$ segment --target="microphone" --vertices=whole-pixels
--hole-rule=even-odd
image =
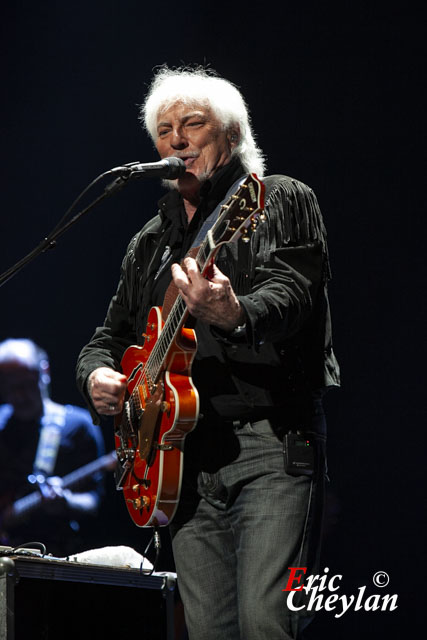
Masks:
[[[174,179],[184,174],[186,170],[186,165],[182,159],[175,157],[169,157],[153,163],[129,163],[128,165],[117,167],[110,171],[114,173],[119,173],[124,177],[140,178],[151,177]]]

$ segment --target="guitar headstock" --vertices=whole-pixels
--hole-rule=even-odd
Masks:
[[[257,178],[256,174],[251,173],[244,181],[235,192],[221,208],[221,211],[217,220],[212,228],[208,233],[208,238],[210,249],[213,250],[223,244],[236,241],[241,238],[245,242],[250,241],[250,233],[255,230],[259,222],[263,217],[265,186],[262,181]]]

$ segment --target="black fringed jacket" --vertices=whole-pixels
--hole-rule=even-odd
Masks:
[[[302,427],[310,420],[314,398],[330,386],[339,386],[339,369],[333,353],[327,285],[330,276],[325,229],[316,197],[311,189],[297,180],[280,175],[263,178],[266,188],[266,221],[259,225],[248,244],[240,242],[224,246],[217,256],[217,266],[229,277],[246,315],[246,324],[243,330],[226,334],[199,321],[195,325],[198,342],[198,349],[192,372],[193,381],[200,394],[202,412],[213,412],[228,419],[279,416],[296,427]],[[90,372],[101,365],[120,370],[120,362],[126,347],[143,343],[147,314],[153,304],[159,304],[170,277],[170,264],[184,256],[202,223],[238,177],[244,173],[238,160],[234,159],[204,185],[202,202],[191,224],[187,225],[180,195],[175,191],[168,193],[159,203],[159,211],[130,242],[122,264],[120,279],[116,293],[111,300],[103,326],[98,328],[88,345],[83,348],[77,363],[77,381],[87,400],[86,382]],[[156,277],[162,260],[169,253],[171,258],[159,281]]]

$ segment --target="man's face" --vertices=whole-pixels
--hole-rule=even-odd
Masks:
[[[225,131],[221,124],[208,107],[199,105],[186,105],[178,102],[167,110],[160,113],[157,120],[157,137],[156,146],[161,158],[175,156],[183,159],[186,165],[187,170],[183,177],[178,180],[178,189],[196,177],[199,183],[213,175],[215,171],[229,162],[232,150],[237,142],[232,138],[237,137],[236,131]]]
[[[13,405],[15,417],[24,421],[28,421],[33,419],[37,419],[43,414],[43,403],[39,383],[39,371],[27,367],[21,363],[14,361],[0,364],[0,401]]]

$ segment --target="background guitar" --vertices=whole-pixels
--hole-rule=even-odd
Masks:
[[[18,499],[4,508],[0,515],[0,533],[2,542],[6,544],[8,540],[8,536],[12,532],[14,527],[30,517],[33,513],[40,509],[43,503],[43,498],[41,490],[36,490]],[[97,472],[103,470],[114,470],[117,464],[117,457],[115,451],[111,451],[61,478],[61,486],[65,489],[70,489],[76,486]]]

